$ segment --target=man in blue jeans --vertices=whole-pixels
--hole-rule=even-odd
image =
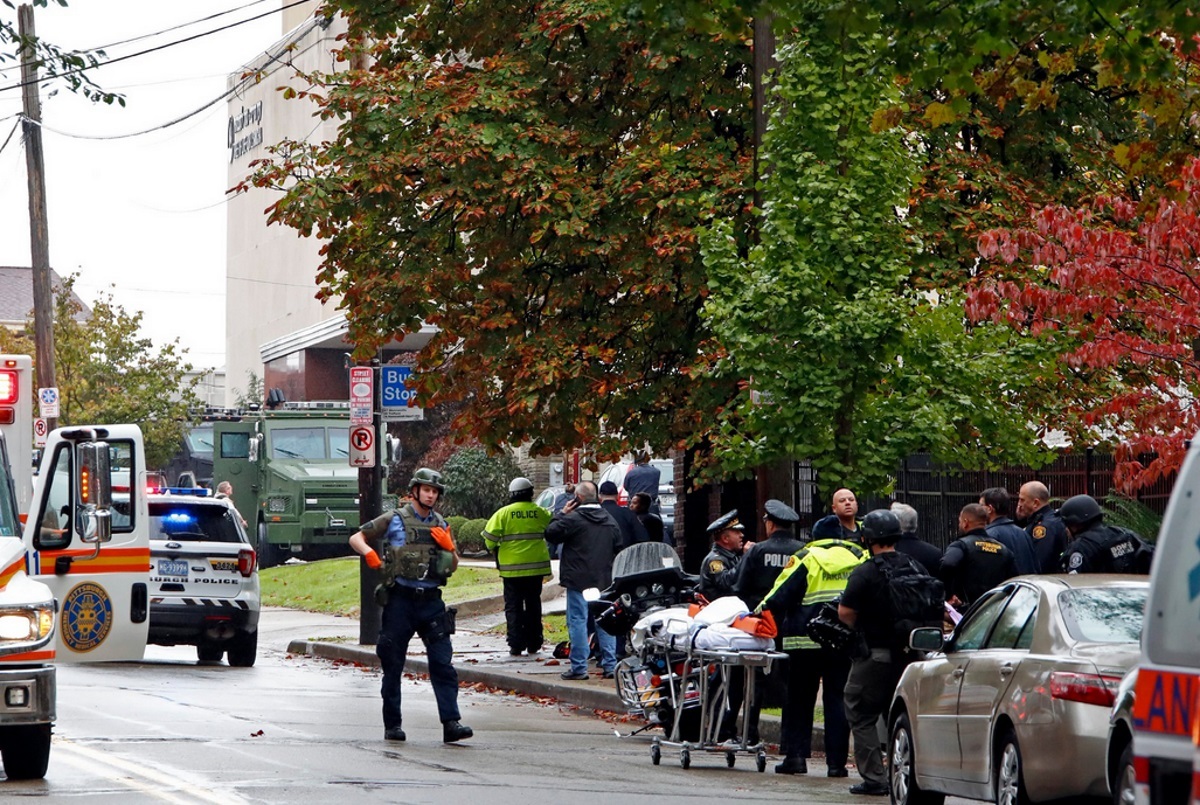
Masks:
[[[564,680],[587,680],[588,640],[588,624],[592,619],[583,592],[592,588],[602,590],[611,584],[613,560],[621,543],[621,532],[615,520],[599,505],[596,484],[585,481],[576,486],[575,495],[551,521],[543,534],[549,543],[561,546],[559,583],[567,592],[567,625],[570,643],[570,669],[560,675]],[[600,651],[603,676],[610,679],[614,674],[616,663],[614,637],[596,625],[595,630]]]

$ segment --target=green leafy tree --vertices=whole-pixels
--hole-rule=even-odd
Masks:
[[[441,470],[446,490],[441,508],[443,514],[458,515],[474,519],[490,517],[495,510],[508,502],[508,486],[512,479],[522,474],[519,468],[508,453],[490,454],[481,447],[466,447],[459,450],[447,460]]]
[[[235,407],[243,409],[256,405],[261,406],[265,400],[265,391],[263,378],[253,371],[248,369],[245,389],[235,392]]]
[[[350,32],[342,58],[369,68],[308,77],[320,116],[341,120],[338,136],[319,145],[285,141],[253,177],[254,184],[283,191],[270,219],[327,240],[320,277],[325,297],[339,295],[349,321],[350,339],[367,355],[381,343],[430,323],[440,328],[420,355],[417,379],[423,406],[463,402],[454,429],[494,449],[505,443],[528,443],[536,455],[588,444],[598,456],[621,454],[634,444],[664,449],[685,442],[733,392],[730,383],[714,383],[708,367],[717,350],[699,314],[707,287],[696,235],[706,219],[744,220],[749,166],[747,50],[742,44],[684,31],[653,48],[615,0],[435,4],[341,0],[332,4],[348,16]]]
[[[92,80],[89,71],[101,65],[107,56],[103,50],[77,51],[67,51],[39,37],[24,37],[20,33],[15,13],[12,17],[0,16],[0,69],[19,64],[30,49],[41,72],[39,78],[44,82],[61,82],[70,90],[90,100],[109,104],[116,103],[124,107],[126,101],[122,95],[104,90]],[[50,5],[49,0],[32,0],[32,6],[45,8]],[[17,4],[11,0],[0,0],[4,6],[16,12]],[[68,6],[66,0],[53,0],[54,4],[63,7]],[[19,71],[6,71],[6,73],[19,75]]]
[[[93,303],[90,317],[79,321],[83,306],[72,298],[75,275],[65,278],[55,292],[55,317],[54,326],[57,381],[61,398],[59,425],[137,423],[144,433],[147,465],[152,468],[165,464],[178,448],[190,426],[189,411],[201,404],[194,390],[198,379],[185,380],[192,366],[183,359],[187,350],[180,349],[177,341],[157,350],[150,339],[139,335],[143,313],[131,314],[113,301],[111,294],[102,295]]]
[[[830,37],[819,14],[796,23],[795,38],[780,51],[772,120],[762,157],[768,172],[762,186],[761,242],[742,258],[728,222],[717,222],[705,243],[711,290],[705,313],[727,354],[721,370],[748,379],[737,405],[722,412],[710,445],[722,472],[741,470],[778,458],[810,458],[826,490],[846,484],[861,492],[885,491],[897,462],[912,450],[930,449],[947,458],[967,457],[975,464],[1035,458],[1030,431],[1008,410],[1003,385],[1019,386],[1021,375],[1012,376],[1020,352],[1003,352],[1005,333],[997,329],[963,334],[961,300],[951,293],[933,297],[914,291],[910,284],[916,235],[902,214],[919,174],[917,159],[900,129],[872,130],[875,113],[899,101],[894,83],[876,70],[883,37],[865,30],[847,30],[839,37]]]

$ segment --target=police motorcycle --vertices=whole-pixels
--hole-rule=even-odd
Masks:
[[[699,577],[685,573],[677,553],[672,547],[659,541],[634,544],[620,552],[614,560],[612,584],[588,604],[599,626],[612,635],[626,636],[649,615],[667,612],[697,602]],[[616,689],[629,714],[646,720],[647,724],[634,731],[632,736],[655,726],[669,731],[676,722],[676,710],[698,708],[701,704],[697,669],[690,666],[686,650],[671,650],[670,641],[648,636],[639,629],[632,636],[633,653],[619,662],[615,672]],[[699,712],[685,713],[680,720],[685,732],[698,729]],[[659,626],[664,632],[670,629],[669,617]]]

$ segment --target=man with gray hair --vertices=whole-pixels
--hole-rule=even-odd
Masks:
[[[917,534],[918,518],[918,512],[910,505],[897,501],[892,503],[890,509],[896,516],[899,521],[902,534],[896,545],[896,550],[906,554],[917,560],[931,575],[935,575],[941,563],[942,553],[937,547],[921,540]]]

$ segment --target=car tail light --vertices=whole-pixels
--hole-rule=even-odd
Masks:
[[[1120,677],[1111,677],[1094,674],[1085,674],[1066,672],[1053,672],[1050,678],[1050,691],[1053,698],[1109,707],[1114,703],[1116,691],[1120,681]]]
[[[256,554],[254,550],[250,549],[241,549],[238,554],[238,570],[243,577],[250,577],[254,571],[256,560]]]

